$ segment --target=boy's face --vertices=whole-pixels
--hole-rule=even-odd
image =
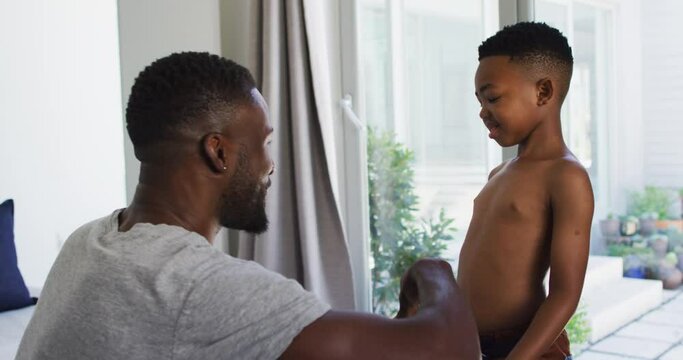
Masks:
[[[521,65],[511,62],[509,56],[491,56],[481,60],[475,76],[475,94],[481,105],[480,117],[489,131],[489,137],[504,147],[516,145],[524,141],[539,123],[537,88],[536,82],[526,73]]]

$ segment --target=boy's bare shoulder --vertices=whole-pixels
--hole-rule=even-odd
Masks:
[[[581,163],[572,155],[569,155],[556,160],[548,170],[548,178],[550,187],[556,191],[564,192],[583,191],[588,191],[592,193],[592,188],[588,173]]]
[[[492,178],[502,169],[509,163],[509,159],[508,161],[505,161],[493,169],[490,173],[488,178],[489,180]]]

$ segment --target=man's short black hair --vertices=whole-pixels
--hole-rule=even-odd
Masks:
[[[534,71],[539,71],[543,73],[556,75],[561,84],[561,90],[562,99],[566,95],[572,75],[573,61],[572,50],[568,43],[567,38],[558,30],[544,23],[536,22],[521,22],[510,26],[507,26],[485,41],[479,47],[479,60],[493,56],[509,56],[511,61],[519,63]]]
[[[251,92],[256,86],[253,78],[248,70],[234,62],[216,55],[198,52],[184,52],[173,54],[155,61],[141,72],[136,79],[131,91],[126,110],[127,129],[137,154],[139,149],[169,139],[185,130],[204,127],[200,122],[205,121],[218,111],[229,111],[232,106],[251,100]]]

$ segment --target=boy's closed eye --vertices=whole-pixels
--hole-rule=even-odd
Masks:
[[[502,96],[488,96],[486,100],[490,103],[494,103],[498,101],[501,97]]]
[[[496,96],[497,95],[487,94],[482,94],[480,95],[479,93],[475,92],[475,96],[480,104],[481,105],[483,105],[482,100],[482,98],[488,103],[492,104],[498,101],[501,97],[500,95]]]

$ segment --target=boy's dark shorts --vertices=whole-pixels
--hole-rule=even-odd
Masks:
[[[520,329],[514,330],[495,331],[480,334],[480,344],[484,360],[497,359],[503,359],[509,354],[526,331],[526,327]],[[566,331],[563,330],[556,340],[546,352],[542,355],[540,359],[545,360],[571,360],[570,343]]]

